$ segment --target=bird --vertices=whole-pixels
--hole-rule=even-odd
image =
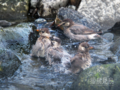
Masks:
[[[64,19],[62,22],[57,25],[57,27],[58,27],[62,26],[63,28],[63,32],[65,35],[66,36],[71,39],[77,41],[86,41],[94,39],[98,39],[102,37],[101,36],[97,34],[101,32],[95,32],[94,30],[90,29],[87,27],[81,24],[76,23],[74,22],[70,19]]]
[[[51,65],[52,65],[58,62],[62,64],[64,66],[66,65],[64,64],[70,63],[70,61],[71,55],[66,52],[61,46],[61,39],[55,36],[54,35],[51,39],[51,46],[47,49],[46,54],[46,61],[48,61],[50,66]],[[63,59],[64,59],[64,60],[63,61]]]
[[[45,58],[45,54],[47,49],[51,44],[50,36],[51,38],[51,36],[48,28],[43,28],[35,31],[38,31],[40,36],[37,40],[35,44],[35,45],[32,46],[32,52],[31,56],[36,57],[38,57]]]
[[[86,42],[82,42],[79,46],[78,48],[78,52],[75,56],[70,59],[71,65],[70,70],[73,71],[71,72],[75,74],[80,72],[81,71],[86,69],[90,67],[92,63],[91,62],[91,57],[89,53],[89,50],[94,48],[92,47]]]

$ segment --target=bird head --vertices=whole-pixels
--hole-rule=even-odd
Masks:
[[[51,36],[48,28],[42,28],[40,29],[35,30],[40,33],[38,34],[41,36],[43,36],[49,38],[51,37],[49,36]]]
[[[52,46],[57,47],[59,47],[61,44],[61,40],[58,38],[54,36],[51,38],[51,42]]]
[[[87,42],[84,42],[80,44],[78,48],[78,51],[81,52],[87,52],[91,49],[92,49],[94,48],[90,46]]]
[[[62,22],[57,25],[58,27],[62,26],[68,28],[74,24],[74,22],[70,19],[64,19]]]

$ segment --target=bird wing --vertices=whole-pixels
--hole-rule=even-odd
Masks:
[[[79,54],[75,55],[72,59],[71,57],[71,61],[70,59],[71,63],[74,63],[76,59],[77,60],[81,60],[82,58],[82,54]]]
[[[62,57],[62,50],[60,48],[56,48],[50,47],[48,53],[48,54],[54,58],[59,59]]]
[[[91,34],[95,33],[95,31],[86,27],[82,25],[73,25],[73,26],[69,28],[72,33],[77,35],[78,34],[85,34],[83,35]]]

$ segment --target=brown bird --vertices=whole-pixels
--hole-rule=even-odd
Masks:
[[[71,57],[61,46],[61,40],[59,38],[54,36],[52,39],[52,43],[51,41],[52,45],[47,49],[46,55],[46,59],[49,63],[49,65],[55,64],[54,63],[59,61],[60,62],[64,65],[66,65],[64,64],[70,62],[70,57]],[[66,60],[62,61],[63,57],[65,59]]]
[[[90,29],[85,26],[81,24],[74,23],[71,19],[65,19],[57,26],[60,27],[58,26],[63,26],[63,31],[65,35],[69,38],[73,40],[82,41],[96,39],[101,38],[100,35],[96,34],[99,33],[94,31],[95,30]]]
[[[77,54],[72,58],[71,58],[70,62],[71,60],[71,70],[73,73],[77,73],[80,72],[80,71],[90,67],[91,65],[91,58],[89,54],[89,50],[94,48],[92,46],[91,48],[87,42],[84,42],[80,44],[78,48],[78,54]]]
[[[39,30],[36,30],[39,32],[40,36],[37,40],[35,44],[35,46],[34,44],[32,48],[32,52],[31,56],[40,57],[45,57],[45,54],[47,49],[51,44],[50,36],[51,37],[49,30],[47,29],[49,28],[43,28]]]

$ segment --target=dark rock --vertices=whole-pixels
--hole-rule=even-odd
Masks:
[[[16,24],[15,22],[9,22],[5,20],[0,20],[0,26],[5,27],[6,27]]]
[[[76,6],[76,10],[77,10],[81,2],[81,0],[69,0],[69,4],[72,5]]]
[[[78,11],[79,12],[86,17],[89,18],[94,21],[100,24],[102,28],[103,31],[106,31],[112,27],[116,22],[120,21],[120,17],[119,15],[120,11],[119,9],[120,1],[116,0],[111,0],[113,1],[109,0],[104,1],[102,0],[93,0],[95,1],[89,0],[82,0],[80,5]]]
[[[116,34],[120,34],[120,22],[116,22],[113,27],[108,30],[109,31]]]
[[[70,90],[102,90],[100,89],[105,90],[119,90],[120,88],[120,76],[119,78],[120,70],[120,64],[107,64],[105,65],[100,65],[92,67],[86,70],[79,74],[79,77],[75,80],[73,84],[73,88]]]
[[[10,20],[8,21],[12,20],[10,21],[17,20],[23,20],[23,21],[27,20],[28,6],[29,0],[9,0],[6,2],[5,0],[1,0],[0,3],[0,9],[1,7],[0,14],[0,19],[3,20]]]
[[[68,18],[73,20],[74,22],[82,24],[87,27],[96,31],[99,31],[101,28],[101,26],[97,23],[91,20],[90,19],[83,16],[82,13],[80,13],[72,9],[66,8],[62,8],[64,7],[60,8],[57,14],[58,18],[62,19],[60,20],[67,19]]]
[[[19,59],[15,54],[8,50],[2,49],[0,49],[0,63],[1,61],[0,68],[1,66],[0,74],[0,78],[5,77],[9,77],[13,75],[20,65],[21,63]]]

